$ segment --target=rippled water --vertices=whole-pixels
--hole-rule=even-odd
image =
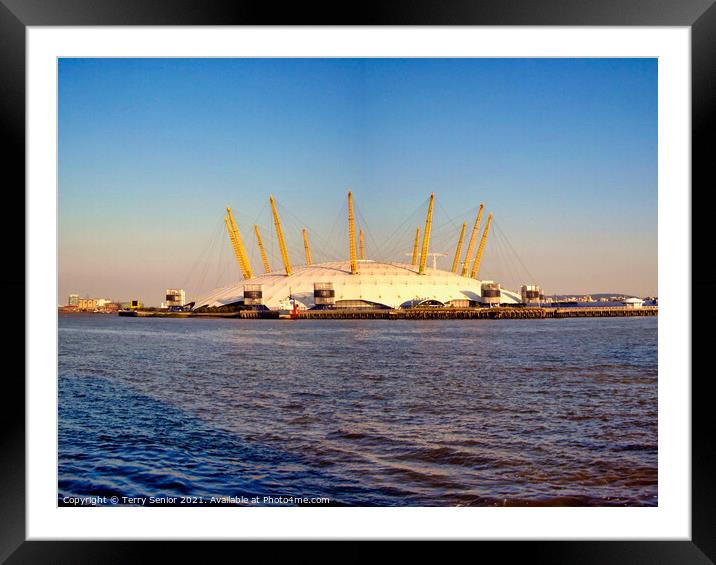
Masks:
[[[327,497],[336,505],[657,505],[657,317],[548,320],[372,321],[141,319],[102,315],[59,315],[59,504],[68,496],[262,496]]]

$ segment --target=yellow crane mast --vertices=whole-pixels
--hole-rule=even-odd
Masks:
[[[461,229],[457,245],[451,271],[456,274],[459,261],[462,247],[467,224],[468,223],[464,222]]]
[[[417,265],[418,250],[419,240],[420,228],[418,227],[417,226],[414,242],[412,257],[411,263],[412,267]]]
[[[361,228],[359,231],[359,257],[361,260],[365,260],[365,255],[364,236],[363,231]]]
[[[262,261],[265,271],[265,273],[270,273],[271,269],[262,241],[260,233],[258,226],[254,223],[254,230]]]
[[[237,258],[241,267],[244,278],[247,279],[253,278],[253,274],[252,269],[237,226],[230,207],[226,207],[230,232],[233,232],[233,238],[232,243],[234,247]]]
[[[419,274],[423,274],[425,269],[427,259],[429,243],[431,228],[434,199],[434,193],[431,193],[428,208],[422,246],[419,269]]]
[[[357,265],[355,233],[355,225],[353,206],[352,192],[348,191],[348,216],[349,238],[349,246],[350,260],[351,274],[357,274]]]
[[[484,204],[481,203],[479,209],[473,229],[471,235],[465,257],[461,274],[463,276],[467,276],[472,255],[476,241],[479,230],[482,215],[484,207]]]
[[[487,221],[476,256],[474,265],[471,274],[471,278],[477,278],[478,271],[480,264],[482,255],[486,242],[492,218],[492,214],[489,214]]]
[[[270,203],[274,220],[277,236],[283,264],[285,269],[286,275],[290,276],[292,272],[287,250],[278,213],[273,195],[270,195]]]
[[[306,257],[306,262],[307,266],[312,264],[312,260],[309,243],[307,230],[304,227],[302,231],[303,235],[303,238]]]

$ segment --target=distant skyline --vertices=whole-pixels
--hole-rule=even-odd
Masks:
[[[58,64],[59,222],[58,304],[65,304],[70,293],[121,300],[137,299],[158,306],[166,288],[185,288],[189,300],[241,278],[222,222],[226,204],[232,207],[256,271],[262,272],[251,226],[259,224],[274,269],[281,267],[268,202],[269,193],[277,199],[293,263],[305,263],[300,228],[308,228],[314,262],[348,257],[345,192],[353,190],[360,226],[365,229],[368,259],[407,262],[416,227],[422,226],[429,193],[436,192],[436,202],[431,252],[444,252],[437,265],[449,270],[462,221],[471,226],[480,201],[495,217],[479,276],[513,289],[524,283],[540,283],[546,294],[621,292],[640,296],[657,295],[657,59],[472,59],[61,59]]]

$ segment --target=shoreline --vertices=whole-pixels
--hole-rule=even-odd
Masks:
[[[614,307],[569,307],[565,308],[531,307],[468,308],[464,309],[448,308],[416,308],[400,310],[389,309],[315,310],[300,311],[296,320],[358,319],[417,320],[484,319],[551,319],[597,317],[635,317],[658,316],[658,307],[648,306],[640,308]],[[293,319],[287,314],[281,314],[277,311],[245,310],[234,312],[224,312],[208,313],[148,311],[119,311],[118,316],[145,318],[219,318],[242,319]]]

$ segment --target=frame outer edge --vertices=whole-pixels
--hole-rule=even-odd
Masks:
[[[156,15],[164,10],[161,1],[153,8],[132,12],[133,1],[125,10],[110,7],[108,2],[98,1],[95,8],[82,13],[90,5],[81,0],[68,4],[59,2],[54,6],[30,0],[23,7],[18,0],[1,0],[0,5],[0,52],[10,56],[0,57],[0,75],[3,79],[3,95],[0,99],[0,124],[9,142],[0,159],[6,171],[18,170],[18,162],[23,170],[13,183],[24,186],[25,114],[25,22],[29,25],[120,25],[124,23],[148,24],[157,18],[165,23],[190,24],[192,10],[201,20],[201,10],[190,0],[179,1],[172,23]],[[655,19],[653,13],[665,7],[663,2],[653,2],[642,18],[636,18],[613,7],[601,10],[612,13],[611,18],[599,17],[579,3],[584,12],[583,25],[605,25],[607,19],[620,25],[692,25],[692,154],[694,186],[700,186],[696,178],[705,179],[711,174],[709,144],[714,128],[714,101],[716,97],[716,50],[713,45],[716,34],[716,10],[712,1],[691,0],[687,3],[665,2],[671,6]],[[24,403],[6,402],[0,417],[0,507],[3,511],[0,545],[0,563],[4,561],[25,540],[25,416]],[[713,413],[708,394],[698,394],[697,390],[704,390],[698,381],[693,381],[693,441],[699,452],[694,451],[692,472],[693,492],[693,540],[705,558],[716,556],[716,487],[711,473],[715,457]],[[693,290],[716,291],[716,272],[694,260]],[[20,260],[24,269],[15,268],[16,277],[5,275],[0,283],[4,292],[25,297],[24,256]],[[530,13],[514,16],[520,10],[513,6],[513,16],[495,17],[491,10],[480,10],[486,18],[485,26],[531,19]],[[705,220],[705,212],[693,207],[693,246],[707,233],[705,228],[697,229],[698,219]],[[395,4],[392,9],[378,10],[375,19],[399,20],[399,8]],[[463,17],[465,4],[449,19],[468,26],[475,17]],[[224,12],[214,3],[207,5],[208,19],[213,21]],[[708,346],[707,337],[694,332],[694,345]],[[258,13],[246,8],[247,20],[263,19]],[[430,15],[430,10],[422,10],[426,2],[418,2],[417,12]],[[404,20],[415,20],[414,14],[407,8]],[[7,241],[12,241],[7,223],[3,225]],[[25,388],[15,382],[13,387],[16,391]],[[236,20],[237,10],[226,20]],[[556,19],[552,10],[547,10],[551,20]],[[638,12],[632,2],[629,13]],[[436,17],[434,23],[441,23],[445,17]],[[8,378],[18,381],[20,377],[9,374]],[[37,547],[38,541],[22,545],[31,545]],[[19,13],[22,21],[14,13]]]
[[[713,192],[713,143],[716,126],[716,4],[714,4],[693,24],[691,36],[692,124],[692,296],[713,296],[716,291],[716,265],[708,259],[712,254],[713,230],[708,195]],[[692,541],[711,559],[716,561],[716,481],[714,471],[716,464],[716,427],[714,420],[712,376],[710,371],[693,371],[695,352],[711,352],[713,331],[708,327],[698,328],[697,324],[709,322],[695,319],[692,306],[692,369],[691,373],[692,395]],[[696,194],[700,195],[701,205],[696,205]]]
[[[714,0],[511,0],[400,0],[365,0],[345,8],[325,1],[285,4],[278,11],[273,4],[256,0],[152,0],[52,0],[1,0],[27,25],[39,26],[100,25],[477,25],[628,26],[689,26],[710,7]]]
[[[18,202],[5,203],[11,213],[0,224],[4,243],[3,250],[7,267],[0,278],[0,293],[4,296],[19,296],[25,305],[25,267],[24,246],[7,244],[17,240],[20,231],[14,222],[24,222],[25,213],[25,71],[26,37],[25,26],[4,4],[0,3],[0,68],[2,87],[0,97],[0,130],[6,142],[0,155],[0,167],[4,174],[3,179],[4,197]],[[3,349],[9,356],[22,356],[22,371],[12,365],[4,371],[2,411],[0,409],[0,508],[2,512],[0,531],[0,563],[25,540],[25,468],[25,390],[24,347],[26,325],[24,316],[13,317],[13,331],[5,333]]]

